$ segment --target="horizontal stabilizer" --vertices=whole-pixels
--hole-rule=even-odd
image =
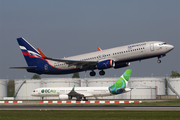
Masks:
[[[125,88],[125,92],[128,92],[132,90],[131,88]]]
[[[29,67],[9,67],[9,69],[34,69],[38,66],[31,66]]]

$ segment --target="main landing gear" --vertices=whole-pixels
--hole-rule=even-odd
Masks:
[[[76,99],[76,101],[81,101],[82,97],[77,96]],[[84,101],[88,101],[85,96],[83,100]]]
[[[81,101],[82,97],[78,96],[76,97],[76,101]]]
[[[102,75],[100,76],[105,75],[105,71],[104,70],[100,70],[102,71],[99,71],[99,75]],[[96,75],[96,71],[95,73],[93,69],[90,73],[90,76],[95,76]]]
[[[85,98],[87,97],[84,97],[83,101],[89,101]]]
[[[99,70],[99,75],[102,75],[100,76],[105,75],[105,71],[101,70],[100,72]]]
[[[91,71],[90,74],[90,76],[95,76],[97,74],[93,71]]]

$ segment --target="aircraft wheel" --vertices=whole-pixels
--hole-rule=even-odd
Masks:
[[[76,101],[81,101],[82,97],[77,96],[76,99]]]
[[[83,101],[89,101],[85,98],[87,97],[84,97]]]
[[[90,74],[90,76],[95,76],[97,74],[93,71],[91,71]]]
[[[161,60],[156,61],[159,63],[161,63]]]
[[[102,75],[100,76],[105,75],[105,71],[101,70],[99,73],[99,75]]]

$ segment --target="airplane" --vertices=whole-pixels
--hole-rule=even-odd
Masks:
[[[127,69],[114,84],[108,87],[75,87],[75,85],[72,89],[72,87],[52,87],[38,88],[34,90],[31,94],[31,96],[37,97],[41,97],[43,99],[45,97],[59,97],[60,100],[64,100],[73,99],[71,98],[76,97],[76,100],[79,101],[83,98],[84,98],[83,101],[87,101],[86,97],[98,97],[109,96],[116,95],[128,92],[132,90],[131,88],[127,88],[128,84],[128,81],[130,77],[132,70],[133,69]]]
[[[112,68],[116,69],[129,66],[130,62],[139,61],[146,59],[157,57],[158,59],[158,63],[162,63],[161,62],[160,58],[164,57],[169,52],[173,49],[174,49],[174,46],[160,41],[153,41],[137,43],[108,49],[101,50],[103,49],[97,48],[100,50],[93,52],[79,55],[58,59],[52,58],[45,56],[45,54],[38,48],[37,50],[27,41],[24,38],[20,37],[22,38],[17,38],[18,43],[28,65],[28,67],[9,67],[12,69],[25,69],[29,72],[40,74],[68,74],[90,70],[90,76],[94,76],[97,74],[94,70],[98,69],[100,75],[105,75],[105,69]]]

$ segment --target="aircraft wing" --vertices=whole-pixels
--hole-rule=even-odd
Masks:
[[[72,65],[76,65],[78,67],[83,66],[84,67],[88,67],[96,65],[98,62],[96,61],[83,61],[73,60],[61,59],[57,59],[46,57],[43,53],[38,47],[37,49],[42,57],[45,59],[59,62],[65,62],[67,64]]]
[[[95,61],[81,61],[73,60],[59,59],[50,58],[46,58],[47,60],[51,60],[61,62],[65,62],[67,64],[79,66],[92,66],[97,64],[97,62]]]
[[[98,51],[102,51],[103,50],[99,47],[97,47]]]
[[[75,84],[73,88],[68,94],[70,96],[75,97],[79,96],[80,97],[84,97],[84,95],[75,91],[74,88],[75,88]]]
[[[76,96],[83,97],[84,97],[84,95],[76,92],[77,91],[72,91],[67,95],[74,97],[78,97]]]
[[[74,97],[78,97],[76,96],[83,97],[92,97],[94,95],[86,92],[82,92],[80,93],[75,91],[74,88],[75,90],[75,84],[73,88],[68,95]]]

